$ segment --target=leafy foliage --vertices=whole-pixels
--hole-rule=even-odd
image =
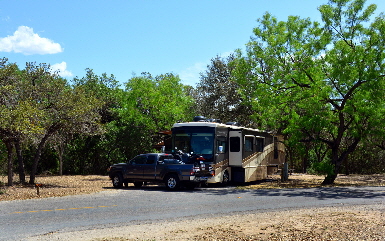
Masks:
[[[43,64],[27,63],[25,70],[19,70],[15,64],[6,64],[7,59],[3,59],[1,63],[0,73],[1,79],[0,90],[3,94],[0,104],[0,112],[2,116],[0,123],[0,131],[2,140],[6,144],[8,152],[8,166],[9,184],[12,185],[12,157],[13,145],[16,149],[19,165],[20,180],[24,181],[24,168],[23,157],[21,153],[21,142],[34,147],[33,162],[30,175],[30,183],[34,183],[35,177],[43,148],[50,139],[60,131],[68,133],[94,133],[100,130],[99,125],[99,115],[95,112],[100,104],[98,100],[89,95],[80,87],[70,87],[65,80],[52,73],[49,65]]]
[[[160,143],[164,138],[157,133],[169,129],[176,121],[191,121],[196,114],[226,121],[237,121],[244,125],[284,133],[287,153],[294,167],[327,175],[325,183],[332,183],[339,171],[369,173],[384,171],[383,165],[385,145],[384,138],[385,134],[384,121],[385,20],[383,13],[373,18],[376,7],[361,0],[330,0],[328,4],[319,7],[322,17],[321,23],[294,16],[288,17],[287,21],[279,21],[269,13],[261,17],[244,54],[241,50],[226,58],[214,57],[201,76],[197,88],[182,85],[178,76],[171,74],[165,74],[154,77],[148,73],[133,77],[121,88],[113,75],[96,75],[92,69],[87,69],[84,78],[76,77],[70,82],[51,72],[50,66],[46,64],[27,63],[24,70],[4,58],[0,60],[0,127],[1,149],[0,172],[7,167],[8,184],[12,185],[13,172],[17,170],[23,183],[25,179],[24,166],[31,173],[31,183],[36,173],[47,170],[68,174],[104,174],[109,164],[123,162],[140,153],[154,151],[154,145]]]
[[[380,40],[384,38],[385,23],[383,15],[378,16],[373,22],[368,24],[375,9],[374,5],[364,8],[365,1],[332,0],[329,4],[319,7],[325,25],[291,15],[286,22],[279,21],[268,13],[259,20],[260,26],[254,29],[254,36],[247,46],[246,57],[238,50],[237,68],[234,75],[241,87],[243,93],[259,114],[261,112],[264,126],[268,128],[280,128],[292,141],[323,142],[328,146],[331,162],[335,171],[326,177],[325,184],[332,183],[339,171],[342,164],[362,140],[367,137],[375,126],[383,126],[383,118],[384,60],[384,42]]]
[[[121,97],[121,108],[117,109],[119,120],[116,125],[124,131],[121,134],[128,140],[136,140],[126,147],[126,155],[131,157],[136,154],[151,151],[154,144],[161,141],[161,139],[153,139],[154,135],[159,131],[171,129],[172,125],[179,120],[187,120],[192,119],[193,113],[188,112],[194,101],[187,94],[186,87],[181,84],[179,77],[172,74],[161,75],[154,77],[147,73],[144,73],[140,76],[131,78],[125,85],[126,88]]]
[[[250,121],[251,110],[248,106],[244,104],[241,95],[237,92],[238,84],[231,80],[233,67],[231,63],[234,59],[234,55],[231,55],[226,58],[216,57],[211,60],[211,64],[207,66],[207,71],[201,74],[200,81],[197,86],[196,91],[196,98],[197,112],[201,115],[214,119],[218,119],[225,123],[234,121],[250,126],[254,125]]]

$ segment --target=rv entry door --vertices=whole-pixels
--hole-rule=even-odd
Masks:
[[[229,132],[229,165],[232,166],[242,166],[242,143],[243,141],[242,136],[242,132],[237,130],[235,130]]]

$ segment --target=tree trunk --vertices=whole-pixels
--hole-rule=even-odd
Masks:
[[[337,174],[328,174],[325,178],[322,183],[322,185],[329,185],[334,184],[335,179],[337,178]]]
[[[23,159],[22,153],[20,145],[20,140],[16,140],[15,142],[15,146],[18,162],[18,167],[20,182],[21,183],[23,184],[26,183],[25,171]]]
[[[63,162],[64,146],[64,142],[63,144],[62,142],[58,144],[57,148],[59,160],[59,175],[62,176],[63,174]]]
[[[4,142],[6,146],[7,150],[8,168],[7,170],[8,174],[8,186],[13,186],[13,148],[12,143],[11,141],[8,141]]]
[[[338,153],[339,145],[334,145],[334,148],[332,148],[331,160],[332,166],[333,164],[334,169],[332,173],[328,173],[323,182],[322,181],[322,185],[329,185],[334,184],[335,179],[336,179],[339,172],[340,167],[344,159],[343,157],[339,157]]]
[[[331,160],[334,167],[333,173],[329,173],[325,178],[322,184],[323,185],[328,185],[333,184],[339,173],[342,165],[344,161],[346,161],[350,153],[353,153],[357,146],[360,140],[360,138],[356,138],[354,142],[344,151],[339,155],[338,156],[339,150],[337,145],[334,146],[337,147],[332,149],[332,157],[331,155],[332,160]]]
[[[45,141],[43,144],[43,139],[38,146],[38,147],[35,154],[34,159],[34,160],[31,172],[30,177],[29,183],[31,184],[35,184],[35,180],[37,169],[41,154]]]
[[[29,183],[31,184],[35,184],[35,179],[38,165],[41,155],[42,150],[44,146],[50,135],[50,133],[47,133],[42,139],[37,148],[34,158],[34,160],[31,172],[30,177]]]

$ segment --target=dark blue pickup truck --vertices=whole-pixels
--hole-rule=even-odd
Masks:
[[[114,164],[108,168],[108,174],[112,181],[113,186],[120,189],[123,185],[128,186],[128,183],[133,183],[135,187],[140,188],[145,183],[164,183],[169,190],[176,190],[184,186],[192,189],[202,183],[205,183],[213,174],[210,165],[198,161],[193,164],[185,164],[179,159],[170,154],[160,153],[150,153],[146,154],[142,154],[135,157],[126,163]]]

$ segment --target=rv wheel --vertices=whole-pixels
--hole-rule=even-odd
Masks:
[[[227,186],[229,183],[229,173],[226,171],[225,171],[222,177],[222,184],[223,186]]]

